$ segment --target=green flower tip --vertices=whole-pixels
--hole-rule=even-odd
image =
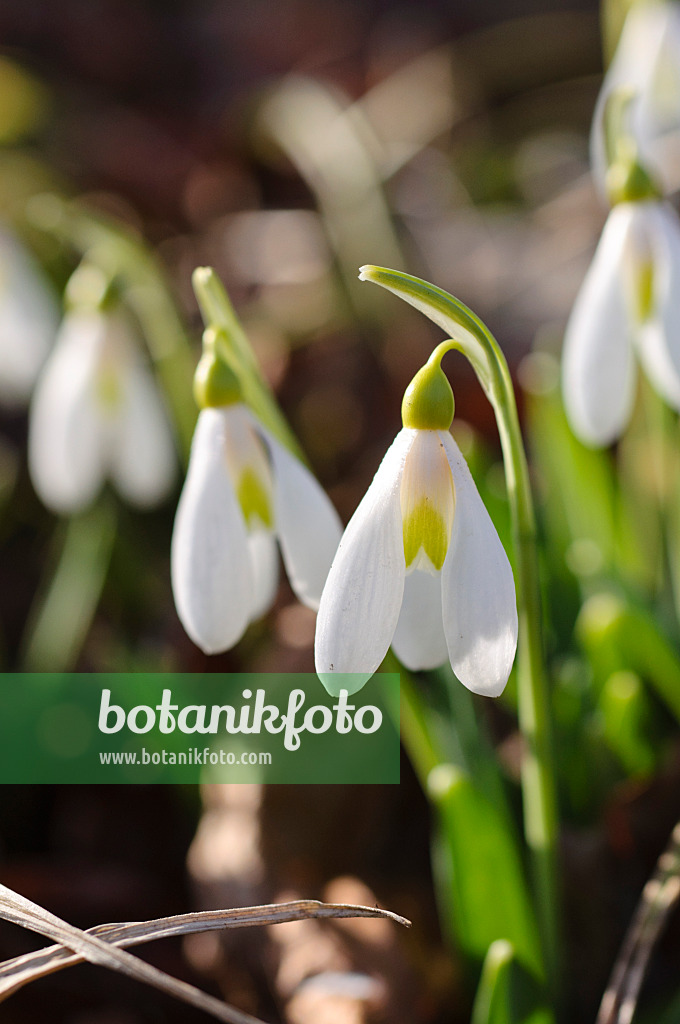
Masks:
[[[658,199],[662,197],[662,193],[657,183],[638,159],[638,148],[631,122],[631,111],[638,98],[637,92],[629,86],[621,86],[613,91],[606,103],[604,114],[605,143],[608,166],[605,181],[606,190],[611,205],[614,206],[622,202],[634,202],[649,199]]]
[[[221,357],[218,352],[219,335],[225,333],[209,327],[203,334],[203,354],[196,369],[193,386],[195,399],[199,408],[222,407],[242,401],[242,393],[239,381],[235,373]]]
[[[68,308],[90,308],[94,310],[107,308],[112,303],[112,283],[109,277],[100,267],[88,261],[83,261],[72,274],[67,283],[65,291],[65,303]]]
[[[405,392],[402,404],[402,421],[405,428],[432,430],[449,430],[453,419],[455,407],[453,392],[437,358],[431,360],[418,371]]]
[[[608,197],[611,207],[623,202],[635,202],[660,199],[662,195],[660,188],[652,177],[636,158],[635,154],[632,153],[626,157],[618,159],[610,165],[606,173],[605,183]]]

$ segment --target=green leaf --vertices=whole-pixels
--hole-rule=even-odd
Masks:
[[[538,975],[542,975],[542,964],[536,923],[515,839],[495,805],[483,795],[463,771],[450,764],[437,766],[430,774],[428,782],[429,794],[438,812],[438,826],[433,862],[441,883],[440,891],[449,893],[450,906],[446,908],[453,923],[456,942],[468,955],[483,958],[492,943],[501,938],[511,942],[517,957],[526,967]]]
[[[604,737],[630,776],[647,777],[653,773],[658,759],[658,741],[653,732],[653,714],[648,696],[638,675],[634,672],[624,670],[613,673],[606,681],[600,695],[599,705],[602,716]]]
[[[600,593],[590,598],[583,607],[576,626],[577,634],[589,656],[600,686],[612,672],[623,669],[633,670],[649,684],[680,723],[680,659],[675,648],[653,616],[644,609],[624,602],[622,598],[609,593]]]
[[[490,946],[484,964],[472,1012],[471,1024],[554,1024],[554,1016],[546,1005],[535,979],[518,963],[512,944],[499,939]]]

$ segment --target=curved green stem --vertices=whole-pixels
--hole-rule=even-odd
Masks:
[[[237,376],[243,392],[244,399],[265,426],[295,455],[306,464],[306,459],[295,436],[282,413],[269,386],[262,376],[255,354],[238,319],[225,289],[215,271],[209,267],[200,267],[195,270],[192,277],[193,286],[206,327],[217,327],[216,340],[220,355]]]
[[[554,983],[557,975],[558,951],[557,839],[558,823],[556,787],[553,762],[547,680],[545,675],[535,519],[528,471],[511,378],[506,361],[494,337],[474,313],[446,292],[428,283],[396,271],[369,266],[362,268],[360,277],[382,286],[417,308],[442,328],[452,338],[438,347],[439,359],[449,349],[458,349],[469,359],[494,409],[502,446],[509,501],[512,515],[519,617],[518,674],[519,721],[525,744],[522,772],[525,836],[532,855],[536,893],[536,907],[542,935],[547,976]]]

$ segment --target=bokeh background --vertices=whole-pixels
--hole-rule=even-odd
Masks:
[[[431,0],[417,4],[382,0],[211,0],[0,0],[0,219],[32,249],[58,297],[82,255],[76,231],[64,230],[46,193],[87,217],[104,218],[148,250],[177,312],[184,343],[197,359],[202,326],[189,279],[195,266],[212,265],[222,278],[283,409],[346,523],[398,428],[402,392],[441,335],[427,320],[356,278],[361,263],[392,266],[431,280],[469,304],[494,331],[510,361],[527,430],[534,399],[554,394],[562,332],[606,214],[589,177],[587,137],[602,70],[602,46],[595,0]],[[401,787],[225,787],[201,791],[164,787],[0,787],[0,860],[4,882],[79,926],[299,896],[382,904],[414,920],[409,935],[374,921],[240,933],[237,939],[157,943],[147,953],[153,962],[271,1020],[447,1022],[468,1021],[478,964],[460,954],[439,926],[430,868],[428,807],[404,757]],[[187,639],[175,614],[169,583],[169,544],[179,485],[161,508],[140,514],[107,490],[92,508],[70,520],[44,509],[31,487],[26,464],[27,409],[16,403],[0,413],[0,664],[5,671],[312,671],[314,620],[282,579],[275,607],[231,653],[208,659]],[[605,728],[588,699],[573,630],[586,585],[606,559],[587,530],[571,535],[547,508],[543,520],[550,653],[562,688],[567,929],[571,968],[565,984],[575,1020],[592,1018],[637,895],[680,811],[677,741],[668,713],[655,705],[653,737],[632,767],[611,753],[583,756],[583,737]],[[198,1013],[125,980],[86,965],[37,983],[6,1004],[6,1020],[112,1024],[203,1019]],[[504,538],[508,528],[493,412],[463,358],[451,355],[447,366],[456,397],[456,430]],[[532,467],[538,495],[562,507],[565,499],[550,477],[550,442],[560,430],[544,411],[533,423]],[[482,709],[513,786],[518,769],[512,702]],[[7,925],[0,928],[1,958],[36,947],[40,941]],[[672,980],[677,928],[654,961],[659,992]],[[190,376],[178,382],[169,406],[192,408]],[[323,970],[325,983],[301,984]],[[178,430],[178,462],[187,457]]]

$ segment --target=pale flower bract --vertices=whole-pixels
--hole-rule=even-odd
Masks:
[[[178,507],[172,539],[172,585],[178,614],[188,635],[205,653],[217,653],[234,647],[250,623],[264,614],[273,603],[278,583],[277,539],[291,586],[301,601],[316,610],[341,533],[340,519],[319,484],[302,463],[265,429],[243,403],[235,402],[224,406],[204,408],[200,413],[194,437],[188,473]]]
[[[54,347],[37,382],[30,409],[28,449],[29,469],[35,490],[45,505],[57,513],[74,514],[88,506],[96,497],[108,476],[126,501],[141,508],[152,507],[168,496],[176,476],[177,464],[170,424],[152,375],[144,363],[123,317],[88,308],[66,312]]]
[[[516,651],[518,625],[513,573],[502,545],[458,447],[448,430],[403,428],[397,436],[345,532],[322,595],[316,631],[316,670],[327,689],[335,694],[338,683],[355,691],[377,670],[390,645],[406,667],[414,671],[439,667],[449,660],[460,681],[475,693],[496,697],[506,686]]]
[[[565,333],[563,360],[563,391],[566,410],[573,430],[587,445],[604,446],[616,440],[627,425],[633,405],[636,378],[634,357],[636,353],[649,380],[669,405],[680,410],[680,223],[673,209],[663,201],[619,202],[610,212],[591,265],[576,300]]]

